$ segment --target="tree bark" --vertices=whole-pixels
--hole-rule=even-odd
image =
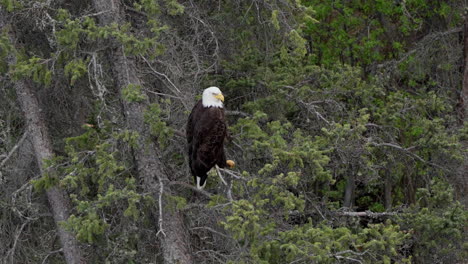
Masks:
[[[354,197],[355,183],[355,173],[352,171],[351,171],[347,179],[347,181],[345,189],[344,201],[343,206],[349,208],[351,208],[353,204]]]
[[[24,114],[26,121],[28,135],[31,139],[34,147],[35,156],[42,176],[48,171],[44,166],[44,160],[52,158],[53,154],[52,146],[49,135],[41,109],[37,99],[32,90],[33,84],[31,80],[17,80],[14,85],[16,92],[18,101]],[[81,250],[75,236],[60,226],[60,223],[66,221],[70,215],[71,204],[68,195],[58,187],[54,186],[45,191],[53,215],[66,263],[71,264],[86,263]],[[0,29],[6,26],[7,16],[5,11],[0,6]],[[15,55],[10,55],[7,62],[9,66],[16,64],[16,59]],[[9,32],[11,41],[15,39],[14,34]]]
[[[27,80],[20,80],[15,83],[16,91],[18,100],[24,113],[26,119],[28,132],[32,140],[35,152],[36,160],[39,165],[42,176],[48,171],[44,166],[44,160],[49,159],[53,157],[52,147],[46,125],[37,99],[33,93],[31,87],[31,81]],[[69,218],[71,205],[68,197],[66,193],[58,187],[51,187],[46,192],[57,228],[66,263],[71,264],[85,263],[80,247],[74,235],[60,226],[61,222],[65,221]]]
[[[385,173],[384,193],[384,204],[385,208],[387,211],[391,209],[392,207],[392,184],[391,175],[390,171],[386,170]]]
[[[148,127],[144,121],[144,111],[148,103],[147,101],[139,102],[130,102],[122,100],[124,114],[128,127],[139,134],[137,145],[133,150],[139,176],[142,180],[147,191],[151,193],[159,193],[155,200],[159,200],[159,215],[158,224],[160,229],[158,233],[162,244],[163,250],[164,262],[169,264],[176,263],[180,264],[189,263],[193,263],[189,242],[189,236],[183,220],[183,215],[175,208],[169,206],[167,202],[163,200],[164,194],[171,195],[169,180],[166,172],[160,158],[161,154],[155,144],[151,139]],[[140,85],[141,83],[138,77],[135,64],[133,60],[125,55],[123,48],[119,43],[114,42],[115,47],[108,53],[115,82],[120,92],[130,84]],[[94,6],[97,12],[103,12],[99,17],[100,25],[107,25],[111,23],[123,24],[124,20],[121,14],[120,2],[116,0],[93,0]]]
[[[467,120],[468,112],[468,14],[466,14],[465,19],[463,33],[464,48],[463,53],[463,76],[462,87],[459,100],[459,110],[460,122],[462,123]]]

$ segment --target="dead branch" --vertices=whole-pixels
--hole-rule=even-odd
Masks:
[[[63,248],[60,248],[60,249],[53,251],[49,252],[43,260],[42,263],[43,264],[47,263],[46,260],[47,262],[48,257],[54,254],[55,254],[59,253],[63,251]]]
[[[237,173],[233,171],[228,169],[223,168],[219,168],[220,171],[225,172],[237,179],[240,180],[244,181],[248,181],[250,179],[241,176],[240,174],[235,174]]]
[[[410,50],[401,56],[400,59],[397,59],[385,62],[377,65],[377,69],[389,69],[387,68],[392,67],[394,68],[407,59],[413,54],[424,48],[426,44],[436,40],[447,35],[458,33],[462,31],[462,27],[457,27],[446,31],[440,32],[436,32],[432,34],[425,36],[422,40],[417,42],[418,43],[416,47]]]
[[[220,169],[218,165],[215,165],[216,171],[218,175],[223,183],[227,188],[226,195],[231,203],[233,200],[232,195],[232,191],[231,189],[232,185],[227,183],[222,176]],[[231,181],[230,182],[231,184]]]
[[[196,188],[195,186],[184,182],[178,181],[172,181],[168,184],[171,185],[177,185],[182,186],[204,195],[209,198],[211,198],[212,195],[208,192],[204,190]]]
[[[5,258],[6,260],[9,256],[10,260],[10,263],[14,263],[14,254],[17,244],[19,237],[20,237],[23,230],[26,225],[29,224],[30,220],[28,219],[27,219],[16,232],[13,244],[11,248],[8,252]]]
[[[202,226],[198,227],[194,227],[190,229],[193,230],[204,229],[216,234],[217,234],[228,239],[232,239],[233,238],[229,236],[213,229],[213,228],[205,226]]]
[[[414,146],[406,148],[400,146],[396,144],[390,143],[383,143],[369,142],[369,144],[377,147],[386,146],[384,147],[389,147],[400,150],[404,152],[408,155],[424,163],[440,169],[446,171],[448,170],[439,165],[431,162],[427,161],[419,156],[411,152],[412,149],[417,148]]]
[[[159,181],[159,197],[158,201],[159,209],[159,217],[158,221],[159,229],[155,236],[158,236],[160,232],[165,238],[166,236],[165,232],[164,234],[163,225],[163,211],[162,198],[164,191],[164,187],[161,177],[157,177]]]
[[[366,211],[362,212],[333,212],[334,215],[341,216],[359,217],[363,217],[378,218],[392,216],[398,215],[398,213],[396,212],[384,212],[380,213],[369,211]]]
[[[0,168],[2,168],[5,164],[11,157],[16,151],[17,150],[19,146],[21,146],[24,141],[27,138],[28,132],[27,130],[20,139],[10,151],[2,161],[0,164]],[[0,171],[0,175],[1,177],[1,173]]]
[[[249,114],[241,111],[233,110],[227,110],[224,112],[228,115],[238,116],[245,117],[250,117],[253,116]]]

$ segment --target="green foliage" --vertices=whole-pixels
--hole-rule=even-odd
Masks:
[[[52,78],[52,72],[49,70],[47,65],[48,61],[35,56],[28,58],[22,56],[18,56],[16,64],[12,66],[10,71],[14,79],[17,80],[27,78],[29,78],[38,83],[46,85],[50,85]]]
[[[182,211],[196,262],[259,263],[443,263],[462,262],[467,256],[466,231],[467,211],[455,198],[452,186],[458,183],[466,157],[464,147],[468,129],[457,124],[454,104],[459,96],[461,48],[454,26],[460,24],[459,1],[324,1],[320,0],[298,1],[219,1],[216,6],[206,1],[195,1],[189,5],[175,0],[139,0],[122,6],[120,24],[98,25],[99,14],[90,14],[88,3],[52,3],[20,2],[32,8],[15,13],[20,6],[18,1],[1,0],[2,5],[11,15],[19,40],[28,42],[32,35],[48,40],[39,48],[28,45],[28,53],[13,48],[6,33],[0,36],[0,57],[4,62],[10,53],[17,53],[18,63],[10,68],[0,62],[0,70],[8,71],[15,80],[29,78],[40,84],[63,84],[62,74],[80,97],[79,104],[66,104],[80,119],[89,112],[77,105],[97,105],[98,126],[78,128],[73,122],[63,129],[62,119],[71,115],[56,115],[53,108],[46,108],[55,148],[62,155],[45,162],[43,177],[32,181],[35,191],[59,186],[72,196],[72,216],[63,225],[85,243],[92,244],[102,257],[94,262],[137,263],[162,262],[153,249],[159,249],[157,222],[147,216],[155,216],[155,193],[143,193],[133,153],[144,142],[157,139],[164,171],[171,180],[188,181],[183,140],[172,136],[185,123],[186,111],[177,103],[146,96],[141,85],[131,84],[122,89],[121,97],[129,102],[149,104],[144,113],[146,134],[123,128],[119,95],[111,88],[99,98],[80,96],[90,91],[82,78],[110,87],[114,63],[106,60],[115,50],[136,58],[141,84],[165,84],[145,73],[152,71],[147,66],[165,67],[164,73],[183,87],[219,86],[227,96],[227,110],[240,110],[241,115],[227,115],[233,142],[226,147],[228,157],[236,161],[237,167],[225,175],[232,185],[229,195],[214,173],[205,190],[212,194],[210,201],[188,198],[184,185],[168,184],[172,195],[163,194],[168,212]],[[383,212],[375,217],[350,217],[345,210]],[[55,130],[70,130],[73,137],[65,139],[56,138]],[[24,123],[6,117],[4,122],[21,130]],[[352,192],[350,208],[342,209],[345,192]],[[383,192],[390,190],[392,207],[384,208],[389,201]],[[188,98],[189,91],[181,89],[180,98]],[[34,16],[29,24],[23,14]],[[146,63],[137,63],[143,56]],[[9,221],[7,226],[21,221]],[[77,9],[67,10],[69,4]]]
[[[103,234],[107,227],[107,224],[94,212],[90,212],[84,217],[72,215],[69,218],[66,223],[63,224],[64,227],[76,233],[77,239],[83,242],[92,243],[96,242],[99,236]]]
[[[278,10],[273,10],[271,16],[271,22],[273,25],[275,29],[279,30],[280,28],[280,26],[278,18]]]
[[[167,7],[169,14],[174,16],[175,15],[179,15],[183,13],[184,11],[184,6],[180,4],[179,4],[177,0],[164,0],[165,3]]]
[[[169,142],[173,135],[173,129],[167,125],[163,118],[167,113],[161,108],[160,104],[154,103],[149,105],[144,114],[145,121],[150,127],[150,133],[157,138],[159,144],[162,148],[166,148],[168,146]],[[170,104],[170,100],[165,103]]]
[[[427,4],[427,1],[406,1],[397,3],[389,1],[353,1],[334,3],[316,0],[306,3],[316,11],[314,17],[321,23],[309,23],[303,31],[313,37],[316,50],[313,56],[314,62],[325,65],[332,65],[338,61],[354,65],[367,65],[375,61],[392,58],[401,52],[401,43],[408,41],[403,37],[395,39],[384,33],[397,30],[402,36],[406,36],[418,31],[424,26],[422,21],[436,17],[443,17],[450,13],[458,21],[460,16],[449,4],[444,2]],[[407,47],[412,43],[405,43]],[[374,16],[377,12],[380,16]],[[389,24],[395,25],[389,28]]]
[[[11,12],[15,10],[15,9],[19,9],[23,6],[22,5],[19,1],[13,0],[1,0],[0,2],[0,6],[4,6],[2,7],[5,8],[6,11]]]
[[[134,148],[137,147],[138,139],[140,138],[140,134],[139,136],[138,132],[130,130],[124,130],[122,131],[113,133],[113,138],[121,140],[126,143],[130,146]]]
[[[5,73],[8,69],[7,61],[7,57],[13,50],[13,48],[8,37],[8,36],[7,32],[3,31],[0,35],[0,73]]]
[[[58,180],[56,177],[49,175],[51,174],[46,174],[41,177],[41,178],[34,180],[31,181],[31,183],[36,191],[43,191],[55,186],[58,184]]]
[[[336,263],[337,260],[349,260],[353,259],[367,263],[389,263],[396,260],[400,263],[409,263],[408,259],[398,258],[397,252],[407,236],[400,230],[398,226],[390,223],[369,225],[369,227],[358,230],[352,230],[344,227],[334,228],[323,224],[315,227],[310,220],[307,224],[295,227],[290,230],[279,232],[277,238],[266,241],[254,250],[255,258],[258,263],[289,263],[293,262],[302,263]]]
[[[152,57],[160,55],[164,52],[164,48],[158,40],[160,32],[166,30],[167,26],[160,26],[156,20],[152,19],[148,20],[148,25],[150,25],[152,35],[148,37],[141,37],[136,35],[131,32],[131,24],[126,24],[118,25],[114,23],[106,26],[98,26],[94,18],[88,17],[72,19],[67,10],[59,9],[57,19],[63,25],[55,34],[59,45],[64,49],[59,55],[65,61],[72,58],[80,44],[98,43],[99,41],[112,39],[123,45],[125,54],[130,55],[144,55],[152,58]]]
[[[324,25],[306,24],[308,28],[291,32],[289,41],[276,46],[276,53],[263,62],[262,53],[250,46],[239,51],[239,56],[224,64],[227,70],[238,73],[227,80],[219,80],[231,93],[261,91],[255,100],[246,100],[239,106],[254,116],[239,119],[231,128],[238,146],[242,148],[242,169],[254,174],[253,179],[248,181],[247,187],[236,189],[239,194],[249,193],[248,200],[240,199],[232,205],[223,225],[241,244],[250,246],[250,255],[243,260],[255,263],[287,263],[295,261],[299,263],[332,263],[357,259],[363,263],[409,263],[413,258],[424,259],[423,254],[413,255],[402,250],[416,237],[402,221],[360,226],[320,224],[300,224],[293,228],[278,219],[290,219],[290,213],[317,207],[308,200],[321,201],[329,211],[341,208],[349,174],[353,173],[359,187],[354,192],[354,203],[361,210],[384,212],[382,168],[389,169],[394,184],[392,202],[401,205],[412,199],[410,186],[400,183],[409,177],[415,186],[424,186],[429,173],[436,176],[445,173],[438,165],[448,161],[455,164],[463,158],[459,135],[447,129],[451,111],[451,104],[442,92],[426,91],[429,86],[414,85],[412,93],[396,88],[389,89],[386,78],[366,78],[361,67],[334,64],[342,58],[349,59],[348,64],[365,65],[393,57],[408,46],[402,41],[390,41],[383,37],[384,28],[377,22],[356,16],[356,9],[340,6],[344,8],[346,19],[337,13],[332,19],[343,19],[333,27],[361,28],[365,19],[371,30],[367,37],[350,38],[348,30],[324,32],[333,41],[325,42],[315,35],[313,45],[325,45],[319,49],[325,54],[309,54],[307,50],[307,34],[311,34],[310,29],[324,27]],[[276,31],[279,26],[278,13],[273,10],[269,18]],[[380,9],[393,17],[392,7],[380,2]],[[457,243],[451,250],[460,252],[461,244]],[[452,230],[462,230],[463,226],[456,224]],[[396,50],[383,53],[390,45]],[[430,241],[432,237],[424,236],[422,241]],[[332,45],[344,45],[340,49]],[[308,55],[311,61],[303,61]],[[319,62],[327,66],[315,66]],[[310,234],[311,238],[304,238],[305,234]],[[318,9],[316,14],[326,11]],[[334,55],[325,52],[339,52]]]
[[[40,192],[45,191],[52,187],[56,187],[59,182],[59,179],[55,170],[56,164],[62,162],[63,158],[59,156],[46,160],[43,161],[42,170],[44,172],[41,178],[31,180],[31,183],[36,191]]]
[[[435,178],[428,188],[420,188],[418,191],[418,202],[403,215],[400,221],[408,228],[413,235],[412,244],[414,251],[414,257],[421,261],[455,262],[463,260],[466,256],[466,248],[463,248],[466,241],[466,231],[468,219],[468,213],[459,202],[454,200],[453,195],[453,188],[441,179]]]
[[[146,12],[149,16],[154,16],[160,13],[162,8],[161,7],[159,3],[159,2],[163,2],[164,3],[169,14],[173,16],[183,14],[184,10],[184,6],[181,4],[176,0],[165,0],[161,1],[149,0],[141,0],[134,3],[134,7],[138,10]]]
[[[274,174],[280,171],[298,169],[293,173],[308,175],[308,180],[315,180],[326,181],[331,179],[329,174],[324,167],[329,161],[329,157],[325,154],[329,151],[323,141],[319,138],[314,139],[311,137],[304,135],[300,129],[292,130],[291,123],[286,122],[282,123],[278,121],[269,122],[264,125],[260,124],[264,114],[257,112],[253,118],[240,119],[237,124],[232,127],[234,133],[241,133],[240,137],[244,142],[248,151],[244,159],[249,160],[254,156],[263,158],[262,166],[258,168],[258,174],[263,175],[268,179],[270,174]],[[288,181],[292,181],[287,176]]]
[[[165,195],[164,199],[165,198],[167,202],[167,206],[165,208],[174,212],[181,210],[182,210],[186,207],[187,203],[187,201],[184,197],[172,195]]]
[[[80,59],[74,59],[65,65],[64,69],[65,71],[65,75],[69,77],[70,77],[70,85],[74,86],[75,81],[86,74],[87,74],[87,69],[88,71],[86,64],[88,62]]]
[[[112,127],[108,124],[98,131],[93,128],[86,127],[87,131],[81,135],[66,139],[66,156],[62,156],[48,162],[48,166],[54,168],[56,173],[55,183],[59,183],[61,187],[66,188],[71,195],[75,210],[71,216],[63,225],[68,229],[74,232],[79,240],[88,243],[97,244],[102,243],[103,235],[109,232],[109,228],[115,229],[117,223],[126,219],[131,219],[136,222],[141,221],[141,208],[147,200],[144,195],[138,192],[135,178],[128,172],[127,167],[117,146],[123,144],[128,144],[128,149],[135,136],[127,131],[110,133]],[[42,188],[50,181],[48,175],[34,182],[35,187]],[[131,232],[125,234],[131,235]]]
[[[130,84],[128,85],[122,89],[122,98],[127,101],[130,102],[141,102],[147,99],[147,97],[141,90],[141,85],[134,84]]]

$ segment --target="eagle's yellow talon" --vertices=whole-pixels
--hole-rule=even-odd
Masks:
[[[231,160],[227,160],[226,163],[226,164],[229,168],[233,168],[235,166],[235,162]]]

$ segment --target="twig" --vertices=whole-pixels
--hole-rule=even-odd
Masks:
[[[212,195],[208,192],[204,190],[200,189],[199,189],[192,185],[184,182],[178,181],[172,181],[168,184],[171,185],[177,185],[182,186],[204,195],[208,197],[209,199]]]
[[[337,216],[358,217],[368,217],[377,219],[380,218],[390,217],[399,215],[399,212],[395,211],[391,212],[381,212],[381,213],[369,211],[354,212],[346,211],[331,211],[326,214],[328,214],[333,216]],[[297,210],[294,210],[287,213],[291,216],[307,217],[312,216],[317,214],[313,211],[309,211],[301,212]],[[325,219],[323,215],[319,212],[320,215]]]
[[[6,257],[5,258],[5,259],[9,257],[8,256],[10,257],[10,263],[14,263],[14,253],[16,248],[17,242],[22,232],[22,231],[26,225],[30,222],[28,218],[21,226],[17,232],[16,233],[14,241],[12,247],[8,252]]]
[[[398,59],[397,59],[390,61],[385,62],[377,65],[377,69],[385,69],[389,67],[395,67],[404,61],[414,53],[418,51],[423,48],[426,43],[433,41],[441,37],[455,33],[461,32],[462,31],[462,27],[457,27],[446,31],[440,32],[436,32],[432,34],[428,35],[425,36],[422,40],[418,41],[417,45],[414,49],[410,50],[404,54]]]
[[[218,175],[223,183],[223,184],[227,186],[227,184],[223,177],[222,177],[219,166],[217,165],[215,165],[215,169],[216,169]]]
[[[182,100],[183,100],[183,98],[176,96],[163,93],[160,93],[152,91],[147,89],[146,91],[153,94],[158,95],[159,95],[163,96],[177,99]]]
[[[224,263],[227,261],[220,259],[222,258],[218,257],[219,256],[223,257],[225,260],[226,258],[227,257],[223,255],[216,251],[212,250],[200,250],[196,252],[195,253],[195,254],[206,253],[204,252],[209,253],[211,253],[209,254],[219,262],[217,263]],[[217,254],[218,256],[216,256]]]
[[[247,113],[241,111],[233,110],[226,110],[225,112],[227,115],[231,115],[245,117],[251,117],[251,115]]]
[[[235,178],[239,180],[246,181],[248,181],[248,179],[246,179],[246,178],[239,175],[236,175],[234,172],[234,171],[227,169],[223,168],[219,168],[220,171],[227,173]]]
[[[448,170],[439,165],[425,160],[419,156],[411,152],[410,150],[415,148],[414,146],[407,148],[402,147],[398,145],[390,143],[381,143],[369,142],[369,144],[370,144],[377,147],[383,146],[390,147],[403,151],[406,153],[410,156],[422,162],[430,165],[437,168],[447,171]]]
[[[394,216],[399,214],[396,212],[385,212],[379,213],[368,211],[365,211],[361,212],[336,212],[333,214],[341,216],[361,217],[366,217],[377,218],[381,217]]]
[[[147,64],[150,69],[157,75],[164,77],[171,85],[176,91],[175,94],[179,94],[181,93],[179,89],[177,87],[169,78],[166,74],[162,73],[161,73],[157,71],[153,68],[148,60],[143,56],[140,57],[147,63]]]
[[[159,185],[159,202],[158,200],[159,208],[159,220],[158,218],[159,229],[155,236],[158,236],[160,232],[161,233],[162,233],[165,238],[166,236],[166,235],[163,229],[163,213],[162,198],[164,190],[164,186],[160,177],[158,177]]]
[[[44,259],[43,258],[42,264],[46,263],[47,258],[51,255],[54,254],[59,253],[63,251],[63,248],[60,248],[60,249],[53,251],[49,252]]]
[[[231,188],[232,186],[225,181],[221,174],[220,169],[218,165],[215,165],[216,170],[218,175],[223,183],[227,188],[226,195],[231,203],[233,200]]]
[[[8,161],[18,148],[23,142],[26,138],[28,134],[28,131],[26,131],[21,138],[10,151],[5,158],[4,158],[0,164],[0,168],[4,166],[7,161]]]
[[[360,260],[345,256],[341,256],[341,255],[351,253],[349,254],[353,254],[357,256],[362,256],[366,254],[367,254],[367,250],[361,253],[350,250],[346,250],[335,253],[331,256],[335,257],[337,259],[344,259],[360,263],[362,264],[362,261]]]
[[[349,257],[339,256],[333,256],[337,259],[344,259],[360,263],[362,264],[362,260],[361,262],[360,260]]]
[[[177,136],[185,138],[186,136],[186,134],[184,132],[177,130],[174,129],[173,131],[175,136],[176,134]]]
[[[213,229],[213,228],[205,226],[200,226],[202,227],[197,227],[191,228],[191,230],[204,229],[205,229],[213,233],[215,233],[226,238],[232,239],[233,238],[229,236]]]

